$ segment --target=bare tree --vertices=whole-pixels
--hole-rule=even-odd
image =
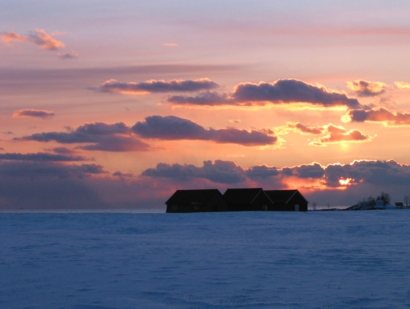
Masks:
[[[403,202],[405,206],[410,206],[410,195],[405,195],[403,198]]]
[[[391,198],[389,193],[381,192],[380,196],[377,197],[377,200],[382,200],[386,206],[387,203],[388,204],[390,204]]]

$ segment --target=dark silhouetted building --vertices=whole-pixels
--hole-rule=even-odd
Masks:
[[[240,188],[236,189],[227,189],[223,196],[228,205],[228,211],[254,211],[273,210],[274,205],[270,199],[266,194],[262,188]]]
[[[272,202],[274,206],[272,210],[281,211],[308,211],[308,202],[298,190],[265,190],[265,192]]]
[[[228,211],[227,203],[218,189],[205,189],[203,190],[177,190],[166,202],[167,207],[166,212],[169,213],[194,212],[207,212]]]

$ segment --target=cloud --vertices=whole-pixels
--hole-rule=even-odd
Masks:
[[[410,87],[410,83],[402,81],[397,81],[393,83],[398,87],[396,88],[403,89],[409,89]]]
[[[92,164],[74,165],[64,165],[56,162],[42,161],[24,161],[19,160],[15,161],[0,160],[0,196],[0,208],[16,210],[21,209],[76,209],[105,208],[106,204],[102,200],[97,192],[88,182],[94,176],[105,174],[105,172],[101,166]]]
[[[2,41],[6,43],[14,41],[19,41],[21,42],[28,41],[28,37],[26,36],[19,35],[18,33],[14,32],[3,32],[2,35]]]
[[[332,123],[324,127],[328,134],[325,136],[315,140],[310,143],[310,145],[317,146],[324,146],[331,143],[362,142],[366,142],[371,141],[371,136],[365,135],[360,131],[355,129],[347,131],[346,129],[340,126],[334,126]]]
[[[356,108],[360,106],[359,102],[353,98],[348,98],[346,94],[328,90],[322,86],[316,86],[308,84],[302,81],[291,79],[282,79],[272,83],[261,82],[257,84],[246,82],[237,85],[231,94],[220,94],[212,92],[204,92],[194,96],[172,96],[168,98],[168,103],[183,105],[183,104],[200,105],[239,105],[237,106],[276,104],[287,104],[302,103],[324,107],[345,106],[351,108]]]
[[[282,175],[287,176],[292,176],[303,179],[310,178],[322,178],[325,172],[324,168],[319,164],[317,163],[311,163],[313,164],[302,165],[294,167],[290,167],[284,168],[281,171]]]
[[[122,177],[133,177],[133,174],[131,173],[123,173],[119,171],[117,171],[112,174],[113,176]]]
[[[217,183],[232,184],[243,182],[245,179],[244,170],[232,162],[228,161],[216,160],[214,164],[210,161],[204,161],[202,167],[197,167],[193,165],[185,165],[175,164],[171,165],[163,163],[158,164],[156,168],[147,169],[140,175],[144,176],[176,179],[180,181],[188,181],[195,178],[203,178]]]
[[[382,82],[376,82],[361,80],[356,80],[352,81],[349,81],[346,83],[348,88],[353,91],[359,96],[363,97],[376,96],[384,93],[388,87],[389,86]]]
[[[58,53],[57,56],[61,59],[65,60],[69,59],[73,59],[78,58],[78,54],[72,51],[70,52],[62,53]]]
[[[227,94],[219,94],[214,92],[206,91],[199,94],[195,96],[183,96],[179,95],[173,96],[168,97],[167,102],[178,105],[200,105],[204,106],[227,105],[239,105],[231,98],[229,98]]]
[[[353,183],[358,184],[362,183],[384,185],[398,185],[410,182],[410,165],[399,164],[393,160],[387,161],[370,161],[365,160],[361,161],[355,161],[351,164],[339,165],[341,164],[330,165],[326,167],[325,178],[328,186],[340,186],[339,180],[348,178],[352,179]]]
[[[103,92],[119,93],[124,94],[143,94],[152,93],[175,92],[188,92],[213,89],[220,86],[208,79],[204,78],[205,79],[191,80],[172,80],[168,81],[158,80],[151,80],[144,82],[139,83],[131,82],[127,83],[121,82],[116,81],[118,80],[112,79],[108,80],[100,85],[98,89]]]
[[[55,147],[51,149],[46,149],[48,150],[58,154],[66,154],[64,155],[70,154],[74,154],[75,152],[74,150],[64,147]]]
[[[45,110],[27,109],[20,109],[22,110],[18,110],[13,113],[13,118],[25,118],[30,117],[46,119],[52,118],[55,114],[54,112]]]
[[[263,187],[267,189],[299,189],[310,201],[327,202],[339,206],[352,204],[374,193],[378,194],[380,190],[398,193],[399,198],[407,193],[410,180],[410,166],[401,164],[394,161],[355,161],[350,164],[330,164],[326,166],[315,163],[291,167],[278,168],[266,166],[255,166],[245,169],[232,162],[216,160],[214,165],[211,161],[205,161],[202,167],[191,165],[169,164],[161,163],[155,168],[147,169],[141,174],[142,178],[147,177],[154,182],[159,180],[163,184],[179,185],[185,188],[213,188],[217,187],[224,191],[227,187]]]
[[[64,43],[54,38],[43,29],[36,29],[35,31],[31,32],[26,36],[24,36],[14,32],[6,32],[2,34],[2,42],[8,43],[13,41],[24,42],[30,42],[36,44],[39,48],[49,50],[56,50],[65,47]]]
[[[48,162],[61,162],[78,161],[82,161],[86,160],[86,158],[81,156],[74,156],[62,154],[39,153],[29,153],[25,154],[17,153],[7,153],[3,154],[0,154],[0,160],[19,161],[25,161]]]
[[[317,127],[307,126],[300,123],[288,123],[287,125],[288,127],[293,129],[298,132],[306,134],[313,134],[315,135],[322,134],[325,129],[322,127]]]
[[[207,129],[189,120],[173,116],[161,117],[163,116],[149,116],[151,117],[146,117],[144,122],[138,122],[132,127],[132,131],[144,138],[152,138],[164,140],[204,140],[213,141],[217,143],[229,143],[238,144],[246,146],[257,146],[274,144],[278,138],[259,131],[253,131],[239,130],[234,128],[220,129]]]
[[[123,123],[107,124],[99,122],[95,123],[90,123],[79,127],[75,130],[67,133],[63,132],[48,132],[38,133],[20,138],[16,138],[13,140],[46,142],[53,141],[63,144],[88,144],[86,145],[77,147],[85,150],[93,150],[115,152],[140,151],[146,151],[150,150],[150,146],[134,137],[129,127]]]
[[[382,108],[374,108],[376,109],[369,110],[361,109],[357,109],[349,110],[346,115],[342,116],[342,121],[347,122],[378,122],[382,123],[387,126],[395,126],[410,125],[410,113],[402,113],[398,112],[394,113],[386,109]]]
[[[322,86],[314,86],[298,80],[290,79],[285,79],[270,83],[260,82],[259,84],[243,83],[236,86],[232,97],[238,102],[250,101],[251,102],[270,102],[275,104],[288,103],[308,103],[325,107],[334,106],[346,106],[352,108],[360,105],[356,99],[349,98],[344,94],[330,91]]]
[[[279,171],[278,169],[274,167],[270,167],[263,165],[261,166],[254,166],[245,171],[246,176],[250,178],[255,180],[260,179],[264,179],[277,176],[279,175]]]

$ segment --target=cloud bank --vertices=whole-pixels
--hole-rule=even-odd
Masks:
[[[398,112],[394,113],[384,108],[376,108],[371,110],[360,109],[356,109],[350,110],[341,118],[345,122],[376,122],[382,123],[387,126],[401,126],[410,125],[410,113],[402,113]]]
[[[130,128],[123,123],[107,124],[98,122],[96,123],[90,123],[79,127],[75,130],[67,133],[63,132],[52,132],[38,133],[20,138],[16,138],[13,140],[46,142],[53,141],[63,144],[88,144],[77,147],[81,149],[93,151],[125,152],[132,151],[146,151],[150,150],[150,146],[133,136]]]
[[[103,92],[119,93],[124,94],[144,94],[153,93],[176,92],[192,92],[204,90],[208,90],[213,89],[220,86],[208,79],[188,80],[172,80],[168,81],[158,80],[151,80],[144,82],[137,83],[133,82],[123,83],[125,82],[119,82],[114,79],[110,79],[100,85],[98,89]]]
[[[380,185],[403,184],[410,182],[410,166],[398,163],[392,160],[388,161],[371,161],[367,160],[355,161],[350,164],[331,164],[327,166],[323,166],[318,163],[314,163],[291,167],[278,168],[266,166],[255,166],[245,169],[230,161],[216,160],[214,164],[212,161],[204,161],[203,166],[199,167],[192,165],[168,164],[160,163],[154,168],[148,169],[142,172],[141,176],[156,178],[167,178],[177,182],[188,182],[197,179],[205,179],[216,183],[232,185],[242,184],[249,180],[254,180],[252,181],[281,179],[282,184],[282,188],[286,188],[294,179],[307,180],[319,180],[321,184],[327,186],[321,189],[339,187],[343,187],[340,181],[342,179],[351,179],[351,185],[369,184]],[[291,180],[287,184],[287,179]]]
[[[132,128],[133,132],[144,138],[152,138],[164,140],[201,140],[212,141],[218,143],[226,143],[239,144],[245,146],[252,146],[271,145],[276,143],[277,137],[258,131],[254,131],[239,130],[234,128],[220,129],[207,129],[187,119],[171,116],[164,117],[160,116],[149,116],[151,117],[146,117],[144,122],[137,122]]]
[[[299,80],[291,79],[283,79],[272,83],[261,82],[257,84],[247,82],[239,84],[235,87],[233,92],[229,94],[221,94],[210,92],[204,92],[194,96],[172,96],[168,98],[168,102],[173,104],[208,105],[255,105],[278,104],[284,104],[301,103],[324,107],[345,106],[349,108],[356,108],[360,106],[359,102],[353,98],[348,98],[346,94],[328,90],[324,87],[311,85]]]

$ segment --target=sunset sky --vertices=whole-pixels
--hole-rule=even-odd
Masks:
[[[410,191],[410,2],[397,0],[325,1],[290,0],[218,1],[158,0],[92,1],[13,0],[2,3],[0,11],[0,209],[164,209],[164,203],[176,189],[218,188],[221,192],[234,187],[262,187],[266,189],[299,189],[312,205],[349,206],[364,198],[378,195],[382,191],[390,193],[393,202],[401,201]]]

